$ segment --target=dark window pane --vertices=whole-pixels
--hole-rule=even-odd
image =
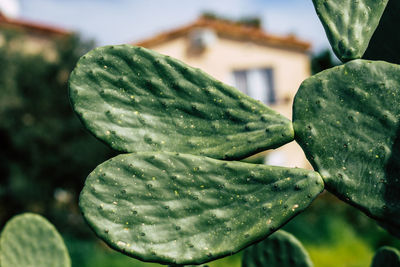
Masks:
[[[233,74],[234,74],[235,84],[236,88],[242,92],[246,94],[248,94],[248,89],[247,76],[247,72],[245,71],[234,71]]]

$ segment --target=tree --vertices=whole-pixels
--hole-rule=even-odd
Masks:
[[[76,205],[78,196],[86,176],[95,165],[112,156],[113,152],[82,129],[79,120],[74,114],[70,106],[67,94],[67,83],[68,75],[76,63],[77,59],[92,46],[92,42],[83,42],[79,37],[74,35],[62,40],[54,40],[58,56],[57,60],[50,62],[41,54],[29,55],[12,50],[12,40],[24,37],[19,34],[9,34],[4,45],[0,49],[0,65],[5,67],[0,68],[0,97],[2,105],[0,112],[0,203],[0,222],[2,226],[11,216],[24,211],[39,212],[54,221],[60,229],[82,222]],[[77,216],[65,216],[65,211],[71,212]]]
[[[328,69],[337,65],[340,64],[338,61],[333,58],[332,53],[330,49],[325,49],[316,54],[312,55],[311,62],[311,68],[312,74],[315,74],[326,69]]]

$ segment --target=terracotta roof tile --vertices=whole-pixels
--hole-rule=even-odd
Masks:
[[[198,20],[191,24],[183,27],[159,34],[151,38],[135,43],[135,45],[146,47],[151,47],[187,34],[192,30],[196,28],[212,28],[219,36],[244,41],[250,41],[261,44],[270,45],[300,50],[306,52],[311,48],[311,43],[299,39],[294,35],[280,36],[269,34],[259,28],[242,25],[235,23],[202,17],[198,19]]]
[[[15,19],[7,17],[3,14],[0,11],[0,28],[7,27],[5,28],[10,28],[27,30],[44,34],[59,36],[63,36],[71,34],[72,33],[63,29],[47,25],[19,19]]]

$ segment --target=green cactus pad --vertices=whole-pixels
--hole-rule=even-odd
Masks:
[[[398,250],[394,248],[385,246],[386,247],[381,247],[376,253],[374,257],[372,262],[371,267],[400,267],[400,254]]]
[[[308,170],[266,166],[239,162],[222,161],[201,156],[164,152],[143,152],[120,155],[98,166],[88,177],[80,197],[80,206],[86,220],[98,235],[112,247],[126,254],[141,260],[169,264],[201,264],[233,253],[269,235],[298,213],[304,210],[323,189],[323,182],[319,174]]]
[[[20,267],[70,267],[71,264],[68,252],[62,238],[53,225],[40,215],[27,213],[16,216],[7,222],[1,234],[0,243],[0,263],[1,267]]]
[[[400,66],[384,62],[374,62],[363,60],[354,60],[344,65],[324,71],[304,81],[295,97],[293,115],[296,141],[300,144],[314,168],[320,173],[326,184],[327,189],[343,200],[357,207],[372,217],[390,224],[394,227],[400,227],[400,164]]]
[[[389,1],[380,22],[378,27],[372,37],[368,47],[363,57],[367,59],[376,60],[384,60],[393,63],[400,64],[400,37],[399,32],[398,25],[400,25],[400,1],[396,0],[389,0]]]
[[[242,259],[242,267],[312,267],[313,265],[307,252],[299,241],[292,235],[282,230],[281,229],[264,240],[247,248],[244,252]]]
[[[334,52],[343,62],[362,57],[374,32],[378,25],[385,8],[388,0],[313,0],[314,6],[319,17],[324,27],[329,40]]]
[[[293,140],[294,132],[290,121],[259,102],[216,80],[200,70],[190,67],[175,59],[157,53],[148,49],[126,45],[97,48],[82,57],[69,78],[70,96],[73,107],[87,128],[97,137],[117,150],[125,152],[148,151],[163,151],[180,152],[207,156],[222,159],[240,159],[270,148],[275,148]]]

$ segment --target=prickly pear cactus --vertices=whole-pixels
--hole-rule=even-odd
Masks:
[[[247,248],[244,252],[242,259],[242,267],[312,267],[313,265],[307,252],[299,241],[292,235],[282,230],[279,230],[264,240]]]
[[[216,80],[200,70],[191,67],[179,61],[144,48],[126,45],[102,47],[95,49],[80,59],[70,78],[70,97],[72,105],[85,126],[97,137],[115,149],[124,152],[149,151],[162,151],[181,152],[212,157],[219,159],[240,159],[270,148],[275,148],[293,140],[294,134],[291,122],[271,109],[235,89]]]
[[[324,188],[319,174],[307,170],[272,167],[236,162],[221,161],[216,159],[240,159],[266,149],[277,147],[293,140],[294,134],[292,122],[255,100],[195,69],[179,61],[143,48],[123,45],[103,47],[93,50],[80,59],[69,80],[71,103],[85,126],[98,138],[119,151],[136,153],[121,155],[102,164],[89,175],[80,198],[80,206],[86,219],[95,232],[112,247],[124,253],[143,260],[169,264],[199,264],[234,253],[256,241],[264,238],[307,207]]]
[[[400,25],[400,1],[396,0],[389,0],[389,1],[380,21],[378,28],[375,31],[370,41],[367,49],[363,57],[364,58],[374,60],[384,60],[393,63],[400,64],[400,55],[399,51],[400,43],[400,36],[398,33],[398,25]]]
[[[0,263],[1,267],[57,267],[70,267],[71,263],[67,249],[61,237],[53,225],[40,215],[27,213],[16,216],[7,222],[1,234],[0,241]]]
[[[399,168],[400,145],[399,141],[400,113],[400,66],[388,63],[359,60],[354,60],[344,65],[327,70],[312,77],[303,82],[295,98],[293,110],[293,118],[296,135],[296,140],[302,147],[315,170],[319,172],[324,180],[327,189],[343,200],[359,208],[372,217],[376,218],[396,227],[400,227]]]
[[[180,264],[199,264],[231,254],[269,235],[298,213],[304,210],[323,189],[323,183],[318,173],[306,170],[275,167],[238,162],[228,162],[200,156],[162,152],[143,152],[120,155],[98,166],[88,177],[80,198],[80,207],[86,219],[97,235],[114,248],[126,254],[145,261]]]
[[[324,27],[329,40],[334,52],[343,62],[362,57],[368,46],[369,42],[373,35],[377,27],[387,4],[388,0],[313,0],[314,6],[319,17]]]
[[[381,247],[376,253],[374,257],[372,262],[371,267],[400,267],[400,253],[397,249],[390,247],[384,246],[386,247]]]
[[[93,50],[80,59],[70,78],[70,98],[74,109],[87,128],[98,138],[118,151],[132,153],[118,156],[98,166],[88,177],[80,199],[80,205],[86,219],[95,232],[112,247],[126,254],[143,260],[175,265],[199,264],[234,253],[268,236],[299,212],[305,209],[324,188],[320,173],[330,191],[375,219],[391,232],[400,233],[399,175],[400,147],[398,139],[400,122],[400,66],[378,61],[354,60],[361,57],[399,62],[397,25],[399,1],[389,0],[312,0],[336,55],[343,61],[353,60],[342,66],[325,71],[306,80],[295,97],[293,123],[265,106],[202,72],[174,59],[146,49],[126,45],[104,47]],[[293,140],[294,136],[319,174],[311,171],[225,161],[241,159],[266,149],[275,148]],[[277,243],[285,239],[280,234]]]

